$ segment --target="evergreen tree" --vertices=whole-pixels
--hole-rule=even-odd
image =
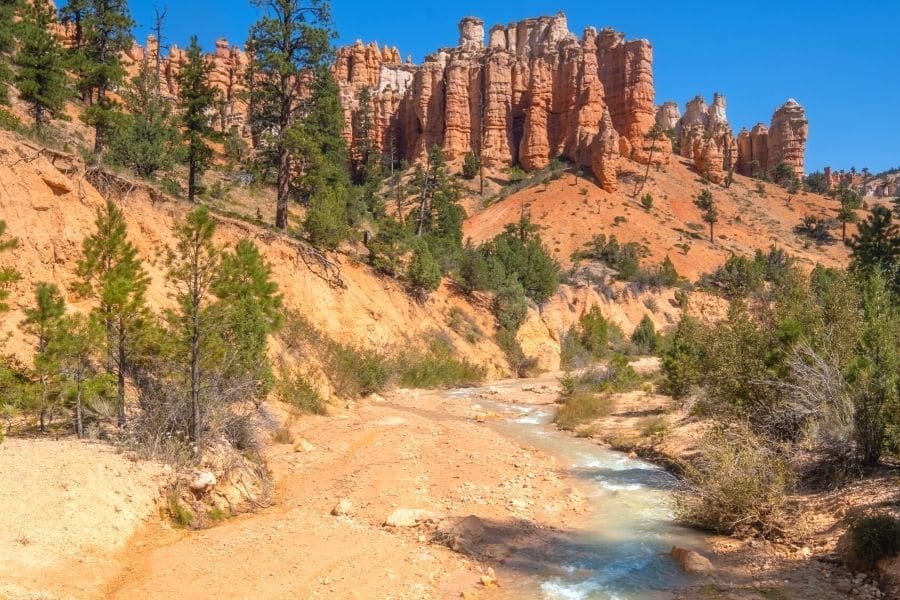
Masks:
[[[310,200],[303,226],[313,245],[332,250],[337,248],[343,241],[347,239],[350,231],[347,221],[347,203],[344,197],[349,191],[339,186],[335,188],[319,190]]]
[[[94,353],[103,336],[102,324],[94,317],[80,314],[63,318],[58,325],[57,333],[52,338],[46,349],[39,357],[38,362],[44,363],[44,370],[53,369],[58,377],[62,396],[71,402],[73,409],[73,430],[79,438],[84,437],[84,406],[96,397],[105,395],[111,386],[110,375],[97,372],[94,367]]]
[[[186,145],[186,161],[188,165],[188,198],[191,203],[195,201],[197,177],[203,173],[212,157],[212,151],[207,142],[213,133],[208,114],[216,102],[216,91],[209,83],[211,66],[204,57],[196,36],[193,36],[186,52],[186,59],[177,77],[179,85],[179,101],[183,134]]]
[[[65,302],[56,284],[38,283],[35,289],[35,305],[24,310],[26,319],[19,325],[24,332],[36,337],[36,351],[35,366],[40,387],[40,396],[37,400],[37,408],[39,412],[39,431],[46,433],[48,413],[58,398],[58,390],[53,386],[60,367],[47,352],[48,347],[53,340],[66,331],[59,325],[65,313]]]
[[[900,316],[896,300],[891,297],[890,284],[876,267],[865,279],[862,285],[863,325],[856,356],[849,369],[848,376],[856,409],[855,420],[856,439],[862,464],[866,466],[876,466],[883,452],[888,433],[900,427],[900,373]]]
[[[332,189],[342,195],[346,201],[349,197],[350,180],[346,167],[349,157],[343,134],[344,121],[338,86],[328,68],[319,67],[312,78],[312,91],[304,116],[294,123],[285,135],[285,142],[297,167],[298,175],[293,181],[296,195],[302,203],[309,204],[314,197]]]
[[[605,356],[608,351],[610,327],[607,319],[603,316],[599,306],[595,305],[588,312],[583,315],[580,321],[581,329],[581,344],[597,358]]]
[[[858,194],[849,188],[842,185],[839,189],[835,190],[834,195],[840,203],[840,207],[838,213],[838,219],[842,224],[842,241],[847,241],[847,223],[858,223],[858,217],[856,211],[862,207],[862,200]]]
[[[15,81],[19,91],[20,98],[31,106],[36,129],[39,133],[46,119],[46,113],[56,113],[61,110],[68,95],[68,82],[64,67],[64,58],[61,46],[51,30],[54,20],[53,9],[48,3],[35,2],[22,7],[22,21],[18,25],[20,44],[15,56],[17,70]]]
[[[277,156],[277,189],[276,228],[287,230],[288,208],[291,194],[292,160],[292,149],[288,141],[288,133],[295,124],[306,117],[311,107],[315,108],[316,89],[323,83],[323,73],[328,70],[331,54],[331,16],[329,4],[323,0],[252,0],[253,5],[265,12],[263,16],[250,30],[248,43],[251,65],[248,73],[251,105],[251,125],[258,132],[267,132],[271,137],[266,140]],[[312,89],[311,105],[307,106],[298,90],[306,84]]]
[[[527,317],[527,301],[524,289],[515,274],[510,274],[504,284],[497,290],[492,307],[500,328],[510,332],[516,332]]]
[[[658,348],[659,339],[653,322],[649,315],[645,315],[631,336],[631,341],[642,353],[651,354]]]
[[[120,57],[132,44],[131,29],[133,25],[126,0],[87,0],[87,2],[69,3],[78,11],[84,43],[76,50],[75,67],[78,77],[78,84],[89,106],[82,115],[83,120],[95,129],[95,154],[101,158],[106,148],[109,131],[116,121],[119,113],[108,93],[123,81],[124,73]]]
[[[190,438],[197,445],[202,444],[207,410],[203,384],[204,374],[203,369],[208,366],[208,354],[212,352],[211,343],[215,337],[214,313],[208,309],[212,302],[210,295],[221,265],[221,255],[213,240],[216,224],[210,217],[207,208],[202,206],[187,214],[185,221],[177,228],[177,242],[175,251],[170,253],[168,260],[168,278],[175,290],[174,298],[178,308],[171,314],[173,333],[187,366],[186,379],[189,387],[190,421]]]
[[[464,156],[462,171],[463,179],[472,180],[479,174],[480,167],[481,169],[480,161],[474,152],[469,151]]]
[[[69,0],[66,5],[60,8],[58,16],[61,23],[71,30],[73,49],[77,51],[83,47],[85,40],[85,22],[91,6],[91,0]]]
[[[38,353],[44,352],[52,336],[65,312],[65,302],[58,287],[51,283],[38,283],[35,288],[35,306],[24,309],[25,319],[22,324],[23,331],[35,337],[37,342],[36,346]]]
[[[714,226],[718,219],[718,214],[712,194],[708,189],[705,189],[695,198],[694,203],[702,212],[702,219],[709,224],[710,230],[709,238],[711,243],[714,243]]]
[[[353,163],[355,183],[371,188],[381,179],[381,162],[375,144],[375,130],[372,89],[368,86],[364,86],[359,93],[358,102],[359,106],[352,116],[354,137],[351,155]]]
[[[157,83],[155,73],[148,62],[144,62],[128,89],[123,95],[127,114],[120,117],[120,126],[110,133],[111,159],[131,168],[140,177],[150,177],[158,171],[170,169],[174,165],[179,133],[174,123],[171,102],[157,94]]]
[[[9,286],[20,279],[20,275],[18,271],[11,267],[0,268],[0,313],[8,311],[9,307],[6,301],[10,293]],[[5,239],[7,225],[5,221],[0,220],[0,253],[5,252],[14,248],[19,244],[17,238],[11,238]]]
[[[894,221],[890,210],[882,206],[875,206],[871,211],[867,220],[859,224],[858,233],[849,243],[852,249],[851,260],[851,267],[857,271],[869,271],[875,269],[879,269],[893,286],[895,293],[900,294],[900,228]]]
[[[9,56],[15,48],[15,17],[21,4],[20,0],[0,0],[0,104],[9,104],[8,87],[13,77],[12,73],[9,67]]]
[[[217,306],[225,344],[228,349],[228,371],[230,375],[247,380],[251,398],[257,401],[262,401],[270,390],[273,379],[271,366],[266,352],[268,335],[280,327],[281,319],[282,298],[278,291],[278,285],[272,280],[271,267],[261,255],[256,245],[248,239],[242,239],[236,246],[234,251],[222,255],[221,266],[218,276],[212,287],[212,292],[218,299]]]
[[[81,280],[76,289],[80,294],[97,299],[99,317],[106,330],[106,371],[116,376],[117,384],[116,407],[119,427],[124,427],[126,423],[125,404],[125,376],[130,363],[134,359],[136,339],[147,319],[148,314],[145,300],[149,279],[142,266],[136,249],[127,238],[127,230],[123,213],[109,200],[104,207],[98,209],[95,224],[96,231],[84,240],[82,258],[79,262],[77,272]]]
[[[439,265],[432,255],[427,245],[421,242],[415,246],[406,274],[408,279],[416,292],[424,295],[435,290],[439,287],[441,280],[441,273]]]

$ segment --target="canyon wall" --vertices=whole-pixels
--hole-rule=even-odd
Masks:
[[[569,31],[564,13],[493,26],[486,37],[484,22],[472,16],[460,21],[458,46],[440,49],[426,57],[421,66],[402,60],[398,48],[360,42],[337,49],[333,72],[340,89],[346,125],[344,135],[351,147],[365,135],[392,163],[424,161],[431,147],[440,146],[452,162],[473,151],[487,168],[503,168],[518,164],[527,171],[541,168],[560,155],[592,170],[603,188],[614,191],[622,159],[665,164],[673,149],[692,162],[695,169],[713,182],[722,182],[729,171],[751,176],[767,172],[784,160],[802,176],[808,127],[803,108],[792,99],[775,112],[770,127],[760,124],[735,136],[728,122],[724,97],[716,93],[710,106],[699,96],[688,103],[683,116],[672,100],[655,107],[651,44],[646,40],[626,40],[624,34],[608,29],[586,28],[580,38]],[[211,118],[220,132],[235,131],[245,138],[253,138],[247,120],[246,75],[249,59],[243,50],[220,38],[209,57],[213,84],[221,93],[221,101]],[[184,51],[173,45],[160,60],[161,89],[166,96],[177,96],[177,75],[184,61]],[[143,61],[154,64],[161,50],[152,35],[143,47],[135,43],[124,57],[128,72],[134,74]]]
[[[483,21],[469,16],[459,23],[459,45],[430,54],[421,65],[399,64],[399,54],[383,60],[388,53],[360,43],[338,50],[335,72],[347,109],[347,138],[355,139],[353,112],[359,110],[359,99],[364,87],[372,91],[372,113],[376,122],[375,143],[383,151],[410,161],[422,160],[432,146],[440,146],[449,160],[457,160],[469,151],[479,154],[485,166],[499,168],[517,164],[528,170],[545,167],[553,157],[565,156],[583,165],[600,169],[597,176],[606,188],[614,187],[614,155],[647,161],[649,145],[644,139],[655,119],[651,45],[646,40],[626,41],[620,32],[587,28],[579,38],[569,31],[564,13],[492,27],[486,41]]]
[[[749,131],[745,128],[735,137],[727,119],[725,97],[715,93],[711,106],[699,95],[687,103],[684,115],[680,117],[677,105],[670,100],[657,109],[655,121],[660,128],[674,132],[678,154],[693,161],[695,170],[715,183],[721,183],[729,171],[752,177],[758,177],[771,172],[779,163],[784,162],[791,166],[798,178],[803,178],[805,149],[808,137],[808,124],[803,107],[795,99],[790,99],[773,114],[770,127],[760,122]]]

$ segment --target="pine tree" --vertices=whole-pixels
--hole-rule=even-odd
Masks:
[[[342,242],[348,238],[350,231],[348,224],[347,203],[343,196],[349,192],[346,188],[338,187],[319,191],[311,198],[309,204],[304,222],[304,229],[313,245],[332,250],[337,248]]]
[[[35,289],[35,305],[25,310],[25,319],[20,325],[22,330],[36,338],[36,351],[35,365],[40,388],[40,396],[38,400],[39,420],[39,431],[46,433],[48,413],[58,397],[58,392],[53,388],[54,377],[60,369],[51,356],[46,354],[48,347],[53,340],[64,331],[60,326],[65,310],[65,302],[56,284],[38,283]]]
[[[339,90],[329,68],[320,67],[311,79],[313,86],[306,112],[286,133],[286,143],[294,158],[299,174],[293,184],[301,202],[307,204],[317,195],[327,190],[340,188],[342,194],[349,195],[342,190],[350,188],[350,181],[346,167],[350,156],[343,138],[344,119]]]
[[[657,348],[659,340],[652,320],[649,315],[645,315],[631,336],[631,342],[642,352],[649,354],[653,353]]]
[[[273,379],[271,366],[266,352],[268,335],[277,329],[281,323],[282,298],[278,291],[278,285],[272,279],[271,267],[262,256],[254,243],[247,239],[240,240],[233,251],[223,253],[219,273],[212,287],[212,292],[218,299],[217,308],[221,318],[220,325],[223,329],[224,341],[229,353],[228,370],[229,374],[246,380],[251,391],[250,395],[256,401],[262,401],[270,390]]]
[[[8,86],[14,76],[9,67],[9,56],[15,48],[15,17],[20,6],[20,0],[0,0],[0,104],[9,104]]]
[[[216,91],[209,83],[211,67],[203,55],[196,36],[193,36],[186,52],[186,59],[177,77],[179,85],[179,101],[184,140],[186,144],[186,161],[188,165],[188,200],[195,202],[197,184],[196,180],[206,169],[212,157],[212,151],[208,144],[208,140],[213,133],[208,114],[216,103]]]
[[[98,209],[95,223],[96,231],[83,241],[83,257],[78,264],[77,272],[81,280],[76,289],[80,294],[97,299],[99,317],[104,325],[106,333],[106,364],[108,372],[115,375],[117,380],[117,393],[116,404],[119,427],[124,427],[126,423],[125,404],[125,376],[130,362],[133,358],[135,339],[147,320],[146,293],[149,283],[149,279],[142,266],[136,249],[127,238],[127,230],[123,213],[109,200],[104,207]]]
[[[124,75],[120,55],[132,45],[131,29],[133,25],[126,0],[89,0],[84,3],[76,3],[80,11],[83,43],[76,51],[75,69],[79,80],[78,85],[90,106],[84,111],[83,120],[95,128],[95,154],[101,158],[106,148],[107,137],[118,116],[115,104],[108,94],[113,88],[122,82]]]
[[[73,50],[79,50],[83,47],[85,40],[84,26],[91,4],[91,0],[71,0],[59,10],[58,18],[62,24],[71,30]]]
[[[702,212],[702,219],[709,224],[710,230],[709,238],[711,243],[714,243],[714,226],[718,219],[718,212],[711,192],[706,188],[695,198],[694,203]]]
[[[51,30],[54,20],[53,10],[50,4],[42,2],[34,2],[23,7],[21,21],[18,25],[20,44],[14,59],[17,69],[15,81],[19,91],[20,98],[31,106],[35,124],[36,131],[40,132],[45,121],[46,113],[56,113],[61,110],[68,96],[68,81],[64,66],[64,57],[61,45]]]
[[[900,294],[900,228],[893,220],[893,216],[890,210],[882,206],[874,206],[867,220],[859,224],[858,233],[849,243],[852,249],[851,260],[851,267],[857,271],[870,271],[877,268],[892,282],[895,293]]]
[[[65,302],[58,287],[51,283],[38,283],[35,288],[35,306],[24,309],[25,319],[22,324],[23,331],[34,336],[37,342],[37,352],[44,352],[54,331],[65,312]]]
[[[406,272],[407,277],[414,290],[417,294],[424,295],[435,290],[439,287],[441,280],[441,273],[439,265],[435,260],[426,244],[420,242],[415,247]]]
[[[847,373],[855,406],[855,435],[862,465],[875,466],[883,453],[888,433],[900,425],[900,355],[898,351],[900,336],[900,316],[896,299],[891,297],[890,281],[876,268],[867,275],[862,283],[863,326],[856,355]]]
[[[251,64],[249,71],[250,102],[253,109],[251,113],[251,126],[258,132],[271,132],[271,139],[267,140],[277,155],[277,189],[276,228],[287,230],[288,209],[291,192],[292,162],[292,150],[287,141],[289,130],[310,111],[303,103],[303,95],[298,93],[302,85],[310,85],[314,95],[331,58],[331,16],[329,4],[323,0],[252,0],[253,5],[264,11],[263,17],[251,28],[248,41]]]
[[[840,203],[840,207],[838,213],[838,219],[842,224],[842,241],[846,242],[847,238],[847,223],[858,223],[857,210],[862,207],[862,200],[857,193],[845,186],[843,186],[835,191],[835,195]]]
[[[99,396],[105,395],[112,386],[109,375],[98,373],[94,367],[94,353],[103,336],[102,324],[94,317],[81,314],[74,314],[62,319],[57,327],[57,333],[52,338],[46,349],[39,358],[39,362],[45,363],[44,369],[54,369],[59,380],[61,395],[71,401],[74,411],[73,428],[78,438],[84,438],[84,405]]]
[[[128,88],[123,94],[127,114],[120,117],[120,125],[114,130],[109,132],[110,144],[110,159],[131,168],[140,177],[150,177],[158,171],[171,168],[174,163],[179,133],[173,119],[171,103],[157,94],[157,81],[153,70],[148,62],[144,62]]]
[[[10,293],[9,286],[20,279],[20,275],[18,271],[11,267],[4,267],[0,269],[0,313],[8,311],[10,307],[6,303]],[[0,220],[0,253],[13,249],[18,245],[18,238],[13,238],[5,239],[7,225],[5,221]]]
[[[190,437],[195,444],[200,445],[203,441],[205,410],[202,386],[206,356],[214,327],[212,321],[213,315],[209,309],[212,302],[210,295],[221,265],[221,254],[212,239],[217,225],[210,217],[206,207],[201,206],[189,213],[177,230],[177,242],[175,251],[170,253],[168,260],[168,278],[175,290],[174,298],[178,306],[171,317],[173,331],[187,363],[186,378],[189,386],[190,420]]]

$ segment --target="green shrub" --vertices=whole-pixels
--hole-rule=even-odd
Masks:
[[[448,341],[439,338],[433,342],[427,352],[411,351],[403,354],[397,359],[395,367],[398,374],[400,384],[404,387],[426,389],[459,387],[478,383],[482,381],[486,375],[485,370],[481,367],[459,359],[454,354],[454,350]]]
[[[645,315],[631,336],[631,341],[637,348],[641,352],[647,354],[651,354],[656,351],[659,346],[659,337],[655,330],[654,324],[648,315]]]
[[[480,162],[478,158],[472,151],[465,153],[462,170],[462,175],[464,179],[471,180],[475,178],[478,174],[480,169]]]
[[[284,366],[276,379],[274,390],[276,395],[279,400],[304,412],[321,415],[326,413],[325,402],[315,387],[299,372],[289,372]]]
[[[517,377],[527,377],[536,375],[536,360],[525,355],[518,341],[516,331],[500,327],[496,333],[495,340],[505,355],[510,368]]]
[[[755,530],[768,537],[781,530],[785,523],[785,503],[788,490],[793,481],[789,466],[769,441],[757,436],[745,426],[737,426],[729,429],[717,428],[704,437],[700,444],[700,454],[694,462],[686,466],[684,474],[684,486],[675,496],[676,513],[682,521],[693,526],[723,534]]]
[[[679,399],[686,397],[691,391],[693,387],[700,384],[701,378],[701,361],[704,354],[703,327],[695,318],[684,315],[669,337],[667,349],[663,352],[662,363],[664,377],[663,390],[674,398]]]
[[[228,513],[220,508],[215,507],[207,511],[207,516],[210,521],[215,522],[220,522],[226,520],[228,517]]]
[[[173,492],[168,495],[167,502],[169,515],[178,526],[185,528],[190,526],[194,518],[192,513],[185,507],[181,503],[179,496],[176,492]]]
[[[432,255],[427,245],[423,243],[419,243],[415,248],[411,259],[407,269],[406,275],[411,285],[417,290],[428,292],[436,290],[439,286],[441,281],[441,270],[439,265]]]
[[[666,432],[668,426],[665,417],[661,416],[656,416],[652,417],[649,417],[642,422],[642,435],[649,437],[659,436]]]
[[[0,107],[0,129],[12,131],[20,131],[23,127],[21,120],[12,113],[7,108]]]
[[[587,349],[594,357],[599,358],[606,356],[609,350],[610,326],[609,322],[603,316],[599,306],[595,305],[586,313],[580,319],[581,336],[580,341],[583,347]]]
[[[525,292],[521,284],[515,276],[510,276],[505,283],[497,292],[493,301],[492,308],[500,328],[513,332],[517,331],[527,317],[528,309]]]
[[[562,338],[560,345],[560,363],[562,368],[566,369],[581,368],[587,366],[593,359],[592,353],[584,346],[576,329],[572,326],[565,334]]]
[[[563,405],[557,411],[553,421],[562,429],[571,431],[580,425],[589,421],[607,416],[611,413],[614,407],[614,401],[607,395],[595,393],[588,391],[576,391],[568,397]]]
[[[648,211],[652,209],[654,202],[653,197],[650,193],[646,193],[641,199],[641,205],[644,210]]]
[[[851,562],[863,567],[870,568],[879,560],[900,554],[900,519],[890,515],[872,515],[855,520],[848,529],[849,542],[848,551]]]

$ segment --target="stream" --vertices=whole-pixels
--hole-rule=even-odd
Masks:
[[[510,558],[504,566],[523,576],[504,584],[504,594],[510,598],[544,600],[659,600],[673,597],[673,591],[690,582],[668,553],[675,544],[703,552],[706,546],[702,534],[675,524],[670,504],[675,478],[660,467],[557,430],[552,422],[555,407],[508,404],[478,398],[479,405],[503,417],[490,424],[500,433],[554,457],[575,477],[582,481],[589,505],[585,529],[562,533],[545,547],[523,549]],[[457,390],[453,395],[468,396],[473,390]]]

